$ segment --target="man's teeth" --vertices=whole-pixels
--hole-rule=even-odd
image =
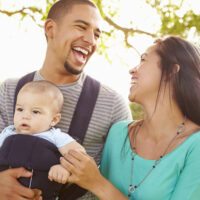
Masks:
[[[79,51],[85,55],[88,55],[88,51],[85,50],[79,47],[75,47],[74,50]]]

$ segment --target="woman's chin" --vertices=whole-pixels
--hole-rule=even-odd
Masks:
[[[134,102],[135,100],[135,95],[134,95],[131,93],[129,93],[128,98],[130,102]]]

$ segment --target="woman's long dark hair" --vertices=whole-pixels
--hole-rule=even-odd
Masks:
[[[160,65],[162,73],[158,92],[156,102],[155,109],[156,111],[157,102],[160,95],[161,85],[165,83],[165,90],[167,85],[169,86],[169,91],[172,92],[172,95],[184,116],[198,125],[200,125],[200,51],[199,47],[198,47],[186,40],[176,36],[169,36],[164,39],[156,39],[154,43],[156,44],[156,51],[160,58]],[[128,131],[135,134],[138,127],[143,121],[136,121],[133,125],[129,127]],[[128,138],[128,134],[124,142],[124,147]],[[177,67],[178,65],[180,68],[177,72]],[[123,148],[121,154],[125,153]]]
[[[196,124],[200,125],[200,49],[196,46],[188,41],[176,36],[169,36],[163,40],[159,39],[154,42],[158,45],[156,51],[161,59],[160,65],[162,70],[161,85],[164,79],[167,82],[172,82],[172,89],[173,97],[179,107],[181,111],[185,116]],[[177,65],[180,66],[180,70],[177,73],[175,69]]]

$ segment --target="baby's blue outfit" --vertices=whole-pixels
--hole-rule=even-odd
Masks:
[[[52,143],[58,148],[59,148],[66,145],[75,140],[68,134],[63,132],[59,129],[57,128],[53,128],[53,126],[50,130],[43,132],[31,135],[34,136],[39,137],[47,140]],[[4,129],[0,135],[0,146],[1,148],[2,144],[7,137],[11,135],[15,135],[19,133],[14,132],[15,127],[13,126],[15,125],[10,125]]]

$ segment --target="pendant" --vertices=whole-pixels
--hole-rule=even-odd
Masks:
[[[136,186],[131,185],[128,190],[129,190],[129,194],[133,194],[134,193],[136,188],[134,187]]]

